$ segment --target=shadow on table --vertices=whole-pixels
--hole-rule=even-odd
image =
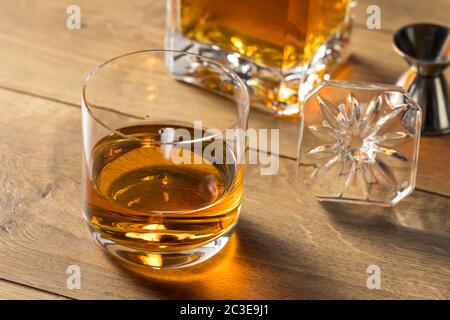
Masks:
[[[239,226],[227,245],[220,253],[208,260],[195,266],[180,269],[158,270],[147,269],[126,264],[114,258],[110,258],[124,272],[124,276],[130,277],[140,286],[149,290],[149,296],[170,299],[286,299],[323,298],[327,291],[323,287],[316,287],[316,277],[298,270],[303,269],[318,271],[319,266],[309,266],[303,262],[301,248],[295,248],[279,240],[273,235],[266,234],[245,221],[240,221]],[[291,261],[292,265],[287,265],[286,261]],[[330,292],[337,292],[335,288]]]
[[[205,262],[189,267],[177,269],[155,270],[128,264],[112,257],[109,259],[124,271],[125,275],[130,277],[137,282],[138,285],[146,287],[153,296],[169,299],[199,299],[206,298],[210,295],[214,297],[218,295],[218,292],[211,292],[214,282],[221,282],[221,273],[230,263],[234,255],[239,242],[238,235],[234,234],[230,239],[226,247],[218,254]]]
[[[348,231],[355,235],[360,233],[365,235],[364,239],[372,239],[378,243],[380,239],[384,239],[380,245],[388,241],[399,246],[412,246],[422,248],[424,254],[431,254],[431,247],[440,249],[441,252],[446,252],[450,258],[450,229],[448,228],[450,217],[446,211],[439,207],[450,203],[450,201],[445,199],[423,193],[416,192],[398,205],[392,208],[385,208],[374,206],[355,205],[340,203],[325,202],[321,204],[327,213],[331,221],[343,232]],[[429,205],[434,201],[442,202],[436,207]]]

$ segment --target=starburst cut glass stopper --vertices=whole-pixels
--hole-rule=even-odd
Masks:
[[[304,183],[306,187],[319,201],[337,201],[388,206],[393,206],[412,192],[414,188],[417,166],[421,116],[421,109],[401,88],[393,86],[331,81],[321,85],[310,94],[303,105],[301,121],[297,175]]]

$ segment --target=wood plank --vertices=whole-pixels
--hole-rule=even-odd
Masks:
[[[418,180],[416,186],[417,188],[434,192],[443,195],[450,196],[450,171],[448,166],[450,155],[450,134],[442,137],[421,137],[419,154],[418,175]],[[450,211],[449,207],[446,211]]]
[[[392,32],[404,25],[415,23],[424,23],[422,22],[436,23],[446,25],[450,25],[450,20],[448,14],[450,11],[450,2],[446,0],[411,1],[409,0],[372,0],[357,0],[356,20],[355,21],[358,26],[365,27],[368,16],[366,12],[368,5],[379,5],[381,12],[381,23],[382,31],[388,32]]]
[[[6,281],[0,279],[0,300],[66,300],[67,298],[57,295],[43,291],[28,287],[18,284]]]
[[[84,0],[76,2],[80,7],[83,25],[81,30],[67,30],[66,25],[66,8],[74,2],[67,0],[52,0],[41,2],[23,0],[21,1],[1,1],[0,6],[2,17],[0,24],[1,54],[3,60],[0,72],[1,84],[6,86],[73,102],[78,104],[80,99],[80,88],[84,79],[93,67],[110,58],[124,53],[149,48],[160,48],[164,46],[165,1],[138,0],[128,3],[118,0],[109,1],[105,0],[94,1]],[[41,83],[45,77],[45,84]]]
[[[0,11],[4,13],[4,18],[0,20],[0,54],[4,62],[0,65],[0,85],[65,101],[79,105],[81,85],[86,74],[96,65],[109,58],[125,52],[146,48],[162,47],[164,28],[164,1],[137,0],[127,4],[122,1],[79,1],[84,25],[81,30],[66,30],[65,23],[67,6],[73,3],[68,0],[53,0],[42,2],[24,0],[19,2],[7,1],[0,2]],[[396,79],[404,70],[406,65],[394,52],[391,47],[389,34],[355,28],[353,40],[353,57],[337,76],[338,79],[391,83],[395,83]],[[450,180],[445,165],[450,159],[450,153],[440,151],[449,149],[449,141],[447,137],[430,138],[422,139],[422,148],[417,186],[422,189],[450,196]],[[276,119],[265,113],[254,111],[251,117],[250,126],[256,128],[280,128],[280,154],[292,158],[296,157],[298,131],[297,122]]]
[[[396,298],[426,298],[449,299],[450,277],[450,235],[448,210],[450,203],[449,198],[416,192],[394,209],[370,208],[337,204],[322,205],[307,196],[300,184],[293,180],[294,161],[281,158],[279,175],[261,177],[258,166],[249,166],[245,178],[245,198],[241,221],[231,242],[223,252],[206,263],[184,270],[140,272],[139,276],[126,271],[101,251],[91,239],[82,222],[80,194],[80,134],[80,109],[21,94],[0,90],[1,117],[0,184],[0,277],[12,281],[74,298],[138,299],[174,299],[178,298],[231,299],[264,298],[268,299],[339,298],[385,299]],[[373,264],[380,266],[382,273],[382,290],[370,290],[366,289],[367,267]],[[66,270],[69,265],[78,265],[81,269],[81,290],[66,289]]]

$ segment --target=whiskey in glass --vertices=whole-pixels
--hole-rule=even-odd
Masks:
[[[154,268],[163,268],[188,266],[209,258],[223,248],[237,223],[242,202],[245,137],[249,107],[246,87],[233,72],[206,58],[187,53],[170,51],[142,51],[112,59],[96,69],[89,76],[83,89],[83,189],[84,217],[94,238],[109,252],[127,262]],[[179,81],[173,75],[178,64],[200,63],[205,69],[221,77],[224,95],[218,96]],[[177,61],[167,65],[165,61]]]

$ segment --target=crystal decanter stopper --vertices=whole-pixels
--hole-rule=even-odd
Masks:
[[[302,109],[297,170],[297,177],[302,180],[310,193],[320,201],[335,201],[386,206],[393,206],[412,192],[415,186],[421,122],[421,109],[404,90],[395,86],[330,81],[319,86],[308,97]]]

